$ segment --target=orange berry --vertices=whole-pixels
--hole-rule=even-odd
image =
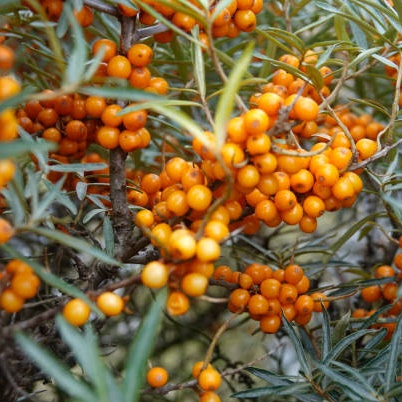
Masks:
[[[180,12],[175,12],[172,19],[172,23],[178,27],[180,29],[181,29],[186,32],[190,32],[197,22],[193,17],[187,14]]]
[[[307,325],[310,321],[312,317],[312,313],[308,313],[306,314],[296,314],[295,319],[294,317],[294,322],[295,322],[299,325]]]
[[[115,293],[111,292],[102,292],[98,297],[96,301],[97,305],[102,312],[107,316],[114,316],[119,315],[123,311],[124,307],[124,302],[123,298]]]
[[[363,182],[362,180],[356,173],[352,172],[345,172],[343,176],[342,177],[346,178],[352,183],[354,190],[355,194],[358,194],[363,188]]]
[[[359,157],[363,160],[367,159],[374,155],[377,151],[378,148],[376,140],[372,140],[367,138],[363,138],[356,142],[356,148],[359,153]]]
[[[245,32],[249,32],[253,31],[256,27],[257,23],[256,15],[255,14],[252,10],[248,9],[243,9],[245,10],[238,9],[235,13],[233,17],[233,20],[235,24],[241,31]]]
[[[107,74],[112,77],[120,78],[124,79],[128,79],[132,71],[131,63],[129,61],[125,56],[120,55],[116,55],[111,58],[108,62],[107,67]]]
[[[361,294],[363,299],[367,302],[374,302],[378,300],[381,296],[381,290],[379,286],[377,285],[372,285],[362,289]]]
[[[13,66],[15,58],[14,51],[8,46],[1,44],[0,45],[0,70],[10,70]]]
[[[266,154],[271,148],[271,140],[269,136],[265,133],[261,133],[257,134],[254,134],[248,137],[248,138],[246,142],[246,148],[249,154],[252,155],[257,155]],[[257,109],[252,109],[255,110],[259,110]]]
[[[127,53],[127,57],[128,59],[134,67],[144,67],[148,65],[151,61],[153,56],[153,52],[152,48],[145,44],[137,43],[130,47]]]
[[[243,115],[245,130],[250,135],[256,135],[264,133],[268,129],[269,123],[269,118],[267,114],[261,109],[255,108],[248,111]]]
[[[150,228],[154,223],[155,221],[154,216],[152,212],[146,209],[145,209],[138,211],[135,216],[135,224],[140,227],[146,227]]]
[[[290,210],[297,204],[297,200],[296,196],[293,191],[287,190],[281,190],[275,193],[274,201],[276,208],[280,211],[286,211]]]
[[[277,279],[273,278],[267,278],[262,281],[260,285],[260,290],[262,295],[268,299],[275,299],[279,297],[279,295],[281,284]]]
[[[85,109],[87,114],[91,117],[96,118],[100,118],[103,112],[107,105],[105,100],[103,97],[95,96],[89,96],[85,101]]]
[[[5,288],[0,295],[0,307],[4,310],[9,313],[15,313],[21,310],[24,304],[25,300],[25,299],[17,294],[10,288]]]
[[[249,188],[255,187],[259,182],[260,178],[260,174],[258,170],[255,166],[251,165],[248,164],[240,168],[237,173],[236,179],[239,184],[244,187]]]
[[[145,265],[141,273],[141,279],[144,285],[148,287],[157,289],[162,287],[166,285],[169,276],[169,272],[167,266],[163,263],[159,261],[152,261]]]
[[[173,158],[169,160],[166,164],[165,169],[168,176],[175,182],[180,182],[181,180],[182,175],[189,169],[189,164],[183,159],[179,157],[173,157]]]
[[[236,166],[240,163],[245,159],[245,155],[243,150],[238,144],[230,143],[226,143],[222,146],[221,150],[221,154],[226,165],[230,167]]]
[[[237,313],[242,312],[246,309],[250,298],[250,293],[245,289],[239,288],[232,291],[229,298],[229,305],[232,306],[231,312],[232,311]]]
[[[307,276],[303,275],[303,277],[295,284],[294,285],[299,295],[304,293],[308,291],[310,287],[310,281]]]
[[[319,111],[319,107],[316,101],[308,97],[300,96],[296,101],[293,108],[295,115],[296,119],[307,121],[317,120],[318,115]]]
[[[71,324],[75,326],[80,326],[84,324],[88,321],[91,311],[87,303],[80,299],[76,298],[66,303],[64,307],[62,312],[65,319]]]
[[[21,88],[20,84],[12,77],[10,76],[4,76],[0,77],[0,101],[2,101],[15,95],[19,93]]]
[[[296,192],[304,194],[311,190],[314,184],[314,177],[312,173],[308,170],[306,169],[301,169],[296,173],[292,174],[290,177],[290,184],[292,189]]]
[[[212,191],[205,185],[198,184],[193,186],[188,190],[187,195],[187,202],[189,206],[193,209],[197,211],[203,211],[207,210],[210,205],[212,201]]]
[[[355,196],[355,192],[354,187],[351,181],[346,177],[340,177],[336,183],[332,186],[332,194],[338,199],[344,201],[351,199]]]
[[[104,52],[103,56],[102,61],[107,62],[111,60],[117,53],[117,47],[116,43],[108,39],[100,39],[96,41],[95,41],[92,47],[92,52],[94,55],[98,54],[102,48]]]
[[[106,126],[101,126],[97,132],[97,140],[100,145],[107,149],[113,149],[119,146],[119,141],[120,131],[118,128],[114,127]]]
[[[263,315],[267,314],[268,312],[269,305],[267,300],[263,295],[259,294],[255,294],[250,297],[247,307],[248,307],[248,309],[249,313],[256,316]]]
[[[140,148],[141,148],[141,139],[137,132],[128,130],[124,130],[120,132],[119,137],[119,145],[123,151],[128,153]]]
[[[87,133],[88,131],[86,126],[82,121],[78,120],[70,120],[65,127],[65,132],[68,138],[73,141],[84,141],[87,137]]]
[[[310,295],[313,300],[314,304],[313,311],[318,312],[322,312],[322,306],[326,307],[324,308],[327,309],[328,309],[329,305],[329,301],[324,300],[326,299],[326,298],[325,294],[320,292],[315,292]]]
[[[402,270],[402,253],[399,253],[395,255],[393,262],[396,268],[399,268],[397,269]],[[1,230],[0,232],[1,234]]]
[[[4,218],[0,218],[0,244],[7,243],[11,238],[14,234],[14,230],[10,223],[6,220]]]
[[[325,163],[320,166],[318,166],[315,173],[315,177],[318,183],[324,186],[332,186],[338,181],[339,177],[339,172],[338,170],[333,164],[329,163]]]
[[[167,383],[168,379],[168,372],[162,367],[152,367],[147,373],[146,378],[147,382],[150,386],[154,388],[158,388],[162,387]]]
[[[198,297],[202,295],[206,292],[208,285],[208,278],[200,273],[189,273],[184,276],[181,282],[181,287],[184,293],[192,297]]]
[[[25,299],[33,298],[37,293],[40,286],[40,280],[35,274],[28,272],[24,272],[22,273],[18,273],[14,274],[11,280],[10,287],[14,292],[16,294],[21,297]]]
[[[382,294],[385,300],[392,301],[396,300],[398,292],[398,286],[396,283],[392,282],[393,283],[388,283],[383,286],[382,290]]]
[[[312,297],[308,295],[300,295],[297,299],[295,303],[295,305],[296,313],[301,315],[310,314],[314,309],[314,302]]]
[[[193,378],[198,378],[203,368],[204,364],[204,362],[203,361],[199,361],[195,363],[192,368],[192,374]],[[212,366],[213,365],[209,364],[204,368],[212,368]]]
[[[167,310],[170,315],[175,316],[184,315],[189,310],[190,306],[190,302],[188,298],[183,292],[179,291],[173,291],[169,293],[169,294],[166,305]]]
[[[279,296],[279,301],[283,304],[288,304],[295,303],[296,299],[297,299],[298,293],[296,288],[294,285],[287,283],[282,283],[281,286]]]
[[[276,333],[279,329],[281,325],[281,317],[278,315],[265,315],[261,318],[260,323],[260,328],[263,332],[271,334]]]
[[[198,240],[196,248],[196,255],[199,260],[205,262],[209,262],[217,260],[221,256],[221,251],[219,243],[215,240],[211,238],[206,237],[202,237],[202,238]]]
[[[224,223],[218,220],[210,219],[212,220],[209,220],[204,229],[204,235],[213,239],[217,241],[218,242],[220,242],[226,239],[229,235],[229,231],[228,226]]]
[[[151,74],[150,70],[146,67],[134,67],[131,72],[130,76],[129,77],[129,81],[130,85],[134,88],[143,89],[149,87],[151,80]]]
[[[207,368],[201,371],[198,377],[198,383],[201,388],[206,391],[214,391],[216,390],[220,387],[222,380],[220,373],[212,367],[208,368],[207,366]]]
[[[276,116],[279,112],[284,103],[284,99],[276,93],[268,92],[261,95],[258,100],[258,108],[259,108],[265,112],[268,116]]]
[[[324,213],[325,209],[325,204],[323,200],[319,197],[314,195],[309,195],[304,199],[303,204],[303,209],[304,211],[308,216],[316,218],[320,216]]]
[[[74,16],[79,24],[80,25],[85,28],[86,27],[90,26],[93,22],[94,16],[93,12],[91,8],[87,6],[83,6],[80,10],[74,9],[73,12]]]
[[[304,274],[303,268],[296,264],[291,264],[285,267],[285,269],[284,278],[286,282],[294,285],[298,283],[302,278]]]

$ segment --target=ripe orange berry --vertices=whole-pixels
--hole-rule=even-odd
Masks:
[[[132,71],[131,63],[129,61],[125,56],[120,55],[116,55],[111,58],[108,62],[107,67],[107,74],[112,77],[120,78],[124,79],[128,79]]]
[[[315,177],[318,183],[324,186],[332,186],[338,181],[339,177],[339,172],[338,170],[333,164],[329,163],[325,163],[319,166],[318,166],[315,172]]]
[[[255,166],[251,165],[248,164],[240,168],[237,173],[236,180],[239,184],[245,188],[252,188],[256,186],[259,182],[260,178],[260,174],[258,170]]]
[[[220,387],[222,380],[220,373],[218,371],[211,367],[207,368],[201,371],[198,377],[198,383],[201,388],[206,391],[214,391],[218,389]]]
[[[221,250],[219,243],[215,240],[211,238],[206,237],[202,237],[202,238],[198,240],[196,248],[196,255],[199,260],[205,262],[209,262],[217,260],[220,256]]]
[[[16,169],[15,163],[12,160],[8,159],[3,159],[1,160],[0,161],[0,188],[10,181],[14,176]]]
[[[86,27],[90,26],[93,22],[94,17],[93,12],[91,8],[87,6],[83,6],[80,10],[75,9],[73,10],[74,16],[79,24],[80,25],[85,28]]]
[[[304,293],[308,291],[310,287],[310,281],[307,276],[303,275],[299,282],[298,282],[294,285],[299,295]]]
[[[141,279],[144,285],[148,287],[157,289],[162,287],[166,285],[169,276],[169,272],[167,266],[163,263],[159,261],[152,261],[145,265],[141,273]]]
[[[361,294],[363,299],[367,302],[374,302],[378,300],[381,296],[381,290],[379,286],[377,285],[372,285],[362,289]]]
[[[107,149],[113,149],[119,146],[119,141],[120,131],[117,127],[103,126],[102,125],[97,132],[97,140],[100,145]]]
[[[182,190],[176,190],[171,193],[168,196],[166,200],[167,204],[167,208],[177,216],[183,216],[189,211],[190,207],[187,202],[186,193]]]
[[[323,200],[319,197],[314,195],[309,195],[304,199],[303,204],[303,209],[304,211],[308,216],[316,218],[320,216],[324,213],[325,209],[325,204]]]
[[[395,255],[393,262],[397,269],[402,270],[402,253],[399,253]]]
[[[181,178],[184,173],[189,169],[189,164],[183,158],[177,157],[173,157],[173,158],[169,160],[166,164],[165,169],[167,174],[173,181],[177,183],[181,181]]]
[[[385,284],[382,290],[382,294],[385,300],[392,301],[396,300],[398,292],[398,285],[394,282]]]
[[[279,297],[279,295],[281,284],[277,279],[271,278],[267,278],[262,281],[260,285],[260,290],[262,295],[268,299],[275,299]]]
[[[192,368],[192,374],[193,378],[198,378],[203,368],[204,364],[204,362],[203,361],[199,361],[195,363]],[[212,368],[212,366],[213,365],[209,364],[204,368]]]
[[[311,190],[314,184],[314,177],[312,173],[308,170],[306,169],[301,169],[296,173],[292,174],[290,177],[290,183],[292,190],[296,191],[296,192],[304,194]]]
[[[296,101],[294,105],[294,109],[295,117],[300,120],[311,121],[317,119],[319,111],[319,107],[316,101],[308,97],[300,96]]]
[[[130,76],[129,77],[129,81],[130,85],[134,88],[143,89],[149,87],[151,80],[151,74],[150,70],[146,67],[134,67],[131,72]]]
[[[376,140],[372,140],[368,138],[363,138],[356,142],[356,148],[359,153],[359,157],[363,160],[367,159],[374,155],[377,151],[378,148]]]
[[[250,135],[256,135],[264,133],[268,129],[269,123],[269,118],[267,114],[262,109],[256,108],[248,110],[243,116],[244,121],[244,125],[246,132]]]
[[[257,22],[256,16],[254,13],[251,9],[246,9],[244,10],[238,9],[235,13],[233,17],[234,22],[237,27],[242,31],[246,32],[250,32],[254,30],[256,28]]]
[[[196,25],[197,21],[191,16],[187,14],[180,12],[175,12],[172,19],[172,23],[178,27],[180,29],[181,29],[186,32],[190,32],[192,28]]]
[[[294,322],[295,322],[299,325],[307,325],[310,321],[312,317],[312,313],[308,313],[306,314],[296,314],[295,319],[294,317]]]
[[[10,223],[6,220],[4,218],[0,218],[0,244],[7,243],[11,238],[14,234],[14,230]]]
[[[188,298],[183,292],[179,291],[171,291],[167,299],[166,306],[167,310],[170,315],[175,316],[184,315],[189,310],[190,306],[190,302]]]
[[[9,76],[4,76],[0,77],[0,101],[2,101],[15,95],[20,92],[21,87],[20,85],[13,77]]]
[[[282,283],[281,286],[279,296],[279,301],[283,304],[288,304],[295,303],[296,299],[297,299],[298,293],[296,288],[294,285],[287,283]]]
[[[14,292],[16,294],[21,297],[25,299],[33,298],[37,293],[40,286],[40,280],[34,273],[27,272],[20,273],[14,274],[11,280],[10,287]]]
[[[95,55],[99,53],[102,48],[104,52],[102,60],[106,62],[110,61],[117,53],[117,47],[116,43],[108,39],[100,39],[96,41],[95,41],[92,47],[92,53]]]
[[[252,155],[257,155],[266,154],[271,148],[271,140],[269,136],[265,133],[262,133],[258,134],[254,134],[248,137],[247,141],[246,142],[246,148],[249,154]],[[254,109],[252,110],[256,110],[258,109]]]
[[[99,295],[96,301],[97,305],[102,312],[107,316],[114,316],[118,315],[123,311],[124,307],[124,303],[123,298],[115,293],[111,292],[104,292]]]
[[[248,309],[249,313],[256,316],[267,314],[268,312],[269,305],[267,300],[263,295],[259,294],[255,294],[250,297],[247,307],[248,307]]]
[[[137,43],[130,47],[127,53],[127,57],[128,59],[134,67],[144,67],[148,65],[151,61],[153,56],[153,52],[152,48],[145,44]]]
[[[329,305],[329,301],[325,300],[326,298],[325,294],[320,292],[315,292],[310,295],[314,302],[314,304],[313,311],[318,312],[322,312],[322,306],[326,307],[324,308],[327,309],[328,309]]]
[[[272,334],[277,332],[279,329],[281,325],[281,317],[278,315],[265,315],[261,318],[260,323],[260,328],[263,332]]]
[[[212,201],[212,191],[205,185],[198,184],[193,186],[188,190],[187,195],[187,202],[189,206],[193,209],[197,211],[205,211],[210,205]]]
[[[210,219],[212,220],[209,220],[204,229],[204,235],[213,239],[217,241],[218,242],[220,242],[226,239],[229,235],[229,231],[228,226],[224,223],[218,220]]]
[[[65,131],[66,135],[70,140],[79,142],[82,141],[86,140],[88,131],[86,126],[82,121],[78,120],[70,120],[65,127]]]
[[[285,267],[285,269],[284,278],[286,282],[294,285],[298,283],[302,278],[304,274],[303,268],[296,264],[291,264]]]
[[[232,291],[229,298],[229,307],[231,311],[236,313],[243,312],[246,308],[248,304],[250,297],[250,293],[245,289],[239,288]]]
[[[181,287],[184,293],[192,297],[198,297],[202,295],[206,292],[208,285],[208,278],[200,273],[189,273],[184,276],[181,282]]]
[[[114,127],[118,127],[122,122],[124,118],[120,115],[117,114],[122,110],[122,107],[116,104],[111,104],[104,108],[104,109],[101,115],[101,119],[104,124],[108,126]]]
[[[17,294],[10,288],[5,288],[0,295],[0,307],[4,310],[9,313],[15,313],[21,310],[24,304],[25,299]]]
[[[1,44],[0,45],[0,70],[10,70],[13,66],[15,58],[14,51],[8,46]]]
[[[85,109],[87,114],[91,117],[96,118],[100,118],[103,112],[106,107],[106,102],[104,98],[103,97],[95,96],[89,96],[85,101]]]
[[[346,177],[340,177],[336,183],[332,186],[332,192],[333,196],[340,200],[345,201],[352,199],[354,199],[355,193],[354,187],[351,181]]]
[[[280,211],[285,211],[290,210],[297,204],[297,200],[296,196],[293,191],[289,190],[281,190],[275,193],[274,201],[276,208]]]
[[[75,326],[80,326],[86,323],[88,320],[91,312],[89,307],[82,299],[75,298],[66,303],[63,309],[63,315],[66,320],[71,324]]]
[[[135,224],[140,227],[146,227],[150,228],[154,223],[155,221],[154,216],[152,212],[146,209],[145,209],[138,211],[135,216]]]
[[[269,92],[268,92],[261,95],[258,100],[258,108],[259,108],[265,112],[268,116],[276,116],[283,105],[284,101],[282,97],[275,93]]]
[[[245,155],[243,149],[237,144],[233,143],[226,143],[222,146],[221,150],[221,154],[226,165],[230,167],[233,167],[244,161],[245,157]]]
[[[343,176],[342,177],[346,178],[352,183],[354,190],[355,194],[358,194],[363,188],[363,182],[359,175],[353,172],[345,172]]]
[[[162,367],[153,367],[147,372],[146,379],[148,384],[152,387],[157,388],[162,387],[167,383],[168,379],[168,372]]]
[[[314,302],[312,297],[308,295],[300,295],[297,299],[295,303],[295,307],[297,315],[301,315],[310,314],[314,309]]]
[[[120,132],[119,137],[119,145],[123,151],[128,153],[140,148],[141,148],[141,139],[139,135],[136,131],[124,130]]]

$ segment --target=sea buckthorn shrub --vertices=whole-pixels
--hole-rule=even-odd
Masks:
[[[4,400],[47,399],[135,401],[176,400],[215,402],[232,399],[353,401],[362,400],[396,401],[400,399],[401,275],[400,142],[401,70],[400,2],[356,0],[352,2],[294,2],[251,0],[127,0],[115,1],[28,0],[0,5],[0,300],[0,387]]]

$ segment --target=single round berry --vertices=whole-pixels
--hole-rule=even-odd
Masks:
[[[102,312],[107,316],[115,316],[119,314],[123,311],[124,307],[124,302],[122,298],[115,293],[111,292],[104,292],[100,295],[99,295],[96,301],[97,305]]]
[[[146,378],[147,382],[150,386],[154,388],[158,388],[162,387],[167,383],[168,379],[168,372],[162,367],[152,367],[147,373]]]
[[[66,320],[71,324],[75,326],[80,326],[84,324],[88,321],[91,311],[87,303],[80,299],[76,298],[66,303],[63,309],[63,315]]]

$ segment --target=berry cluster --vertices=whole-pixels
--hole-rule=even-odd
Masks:
[[[5,267],[4,271],[0,271],[0,308],[9,313],[15,313],[21,310],[24,304],[26,299],[30,299],[36,296],[40,286],[40,279],[35,274],[30,266],[22,261],[15,259],[8,262]]]
[[[233,0],[229,5],[221,10],[214,18],[211,29],[212,36],[216,38],[221,37],[235,38],[242,32],[251,32],[256,28],[257,22],[256,15],[262,11],[264,4],[263,0]],[[190,32],[197,24],[200,28],[200,40],[207,45],[209,41],[208,36],[205,31],[206,27],[202,26],[197,15],[200,17],[204,14],[199,1],[195,0],[189,1],[188,8],[188,12],[184,11],[178,11],[168,5],[152,0],[141,1],[159,13],[177,27],[185,32]],[[138,7],[138,11],[119,3],[118,9],[121,14],[128,17],[133,17],[137,16],[141,24],[146,26],[154,24],[158,22],[155,17],[150,14],[134,0],[131,1]],[[163,32],[155,34],[154,39],[162,43],[169,42],[173,37],[173,30],[168,30]],[[210,6],[208,18],[210,18],[218,4],[219,6],[219,1],[212,1]],[[174,0],[170,1],[174,6]]]
[[[60,18],[63,11],[64,5],[64,0],[39,0],[38,2],[41,7],[50,21],[58,22]],[[87,27],[92,25],[94,18],[94,14],[91,8],[85,5],[80,9],[74,9],[73,14],[79,24],[83,27]],[[22,1],[22,4],[27,7],[33,12],[38,12],[38,8],[33,7],[31,3],[26,1]]]
[[[310,286],[310,282],[302,267],[296,264],[290,264],[283,268],[273,270],[270,266],[258,263],[252,263],[245,268],[244,272],[232,271],[230,267],[224,265],[217,267],[213,275],[214,279],[236,284],[237,288],[232,291],[229,298],[228,309],[234,313],[247,312],[253,320],[259,321],[260,329],[266,333],[276,333],[282,324],[282,312],[288,320],[304,325],[310,321],[313,312],[322,312],[322,303],[328,309],[329,302],[325,300],[325,294],[317,292],[306,295]]]
[[[378,325],[379,327],[383,327],[387,329],[387,339],[390,339],[395,329],[396,323],[395,325],[396,317],[402,312],[402,298],[398,296],[398,291],[402,278],[402,252],[398,252],[394,257],[393,262],[394,268],[390,265],[381,265],[375,268],[375,279],[389,278],[393,280],[380,285],[373,285],[365,287],[361,291],[361,296],[364,301],[369,304],[374,303],[374,308],[370,310],[367,310],[363,308],[356,309],[353,313],[353,318],[362,318],[367,317],[375,313],[379,307],[386,306],[390,307],[380,316],[386,321]],[[402,248],[402,235],[399,239],[400,248]]]
[[[80,160],[84,162],[88,159],[85,155],[90,144],[97,143],[107,149],[113,149],[119,146],[126,152],[131,152],[137,149],[145,148],[150,143],[151,137],[149,132],[145,127],[147,119],[147,111],[142,109],[119,115],[124,108],[110,100],[97,96],[84,97],[78,94],[66,95],[57,95],[49,89],[42,92],[42,100],[30,100],[17,112],[18,124],[31,134],[39,136],[58,145],[57,151],[50,156],[60,163],[68,163],[72,160]],[[165,79],[157,77],[152,77],[146,66],[152,59],[152,50],[148,45],[137,43],[129,49],[127,56],[117,55],[116,44],[109,40],[100,39],[95,42],[93,47],[94,55],[103,48],[104,54],[104,60],[108,62],[100,65],[100,70],[104,69],[104,74],[98,71],[98,77],[103,76],[127,78],[131,86],[165,95],[169,87]],[[53,172],[49,178],[54,181],[60,177]]]

